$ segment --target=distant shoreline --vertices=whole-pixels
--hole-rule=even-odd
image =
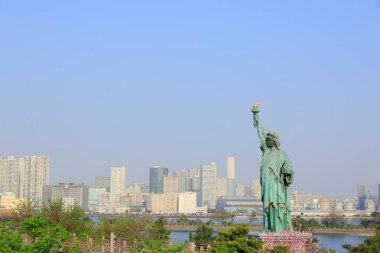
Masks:
[[[369,229],[361,228],[346,228],[348,229],[342,228],[313,228],[312,231],[315,234],[341,234],[354,235],[367,236],[367,237],[375,235],[375,228],[367,228]],[[166,229],[173,232],[194,232],[199,227],[196,225],[192,225],[172,224],[168,224],[167,226],[166,224]],[[214,232],[220,232],[228,229],[232,226],[213,225],[209,227],[211,227]],[[252,225],[254,226],[249,226],[250,230],[255,231],[261,231],[261,225]]]

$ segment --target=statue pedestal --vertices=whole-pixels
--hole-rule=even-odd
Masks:
[[[318,243],[313,243],[312,232],[288,231],[284,231],[280,233],[274,233],[270,232],[266,233],[262,232],[255,232],[251,231],[249,234],[249,237],[254,238],[258,238],[264,242],[263,247],[265,249],[272,249],[277,246],[287,246],[290,253],[307,253],[311,252],[316,253],[318,252],[319,247]]]

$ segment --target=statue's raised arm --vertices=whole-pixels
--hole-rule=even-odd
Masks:
[[[256,102],[253,106],[251,112],[252,110],[253,115],[254,125],[255,128],[257,128],[259,137],[261,142],[261,146],[264,147],[265,147],[265,134],[258,115],[260,111],[259,110],[259,102]]]

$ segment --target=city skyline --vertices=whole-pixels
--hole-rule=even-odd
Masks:
[[[227,178],[217,178],[217,165],[212,162],[208,164],[202,164],[199,169],[191,169],[179,171],[173,171],[170,175],[168,168],[155,166],[150,169],[150,181],[154,186],[135,182],[127,188],[126,178],[127,172],[125,166],[110,167],[109,176],[95,176],[95,184],[87,185],[82,182],[61,182],[57,184],[50,183],[45,176],[49,174],[49,158],[45,156],[40,157],[26,157],[18,159],[14,157],[0,158],[0,200],[1,208],[10,209],[16,202],[31,200],[40,205],[48,203],[49,199],[54,200],[62,199],[64,206],[78,205],[85,211],[108,213],[142,212],[167,213],[204,213],[211,209],[223,209],[228,207],[223,202],[228,199],[239,202],[249,199],[252,203],[245,206],[245,209],[261,213],[253,207],[261,202],[260,179],[253,179],[250,186],[236,182],[233,195],[228,193],[228,179],[233,177],[232,169],[235,161],[234,157],[229,156],[227,160],[230,166],[228,170],[229,174]],[[361,212],[371,212],[379,209],[377,196],[369,192],[366,184],[358,184],[357,189],[357,196],[339,199],[307,193],[295,191],[291,194],[290,204],[293,211],[320,211],[324,212],[334,210],[340,212],[347,211],[351,216]],[[197,190],[190,190],[191,181],[199,178]],[[231,211],[238,208],[239,204],[228,204]],[[32,174],[24,173],[31,170]]]
[[[149,181],[152,174],[152,169],[164,169],[165,171],[163,175],[162,188],[163,193],[165,193],[164,187],[165,181],[165,177],[169,177],[167,178],[173,181],[172,177],[177,177],[177,193],[186,192],[185,190],[180,190],[182,184],[180,179],[179,181],[180,172],[187,172],[200,169],[196,168],[184,170],[172,169],[165,167],[156,165],[149,168],[149,173],[148,177],[141,181],[125,180],[125,174],[128,169],[124,166],[112,166],[102,175],[93,175],[93,178],[86,181],[77,180],[73,179],[65,181],[60,179],[56,182],[49,181],[47,185],[51,186],[64,183],[84,183],[87,185],[97,187],[108,187],[104,185],[104,181],[107,180],[109,185],[112,177],[113,170],[117,169],[121,169],[124,176],[118,176],[113,178],[125,183],[119,185],[119,187],[133,187],[137,184],[146,184],[150,187]],[[356,187],[355,194],[338,197],[331,195],[325,195],[324,197],[335,199],[348,199],[357,196],[359,197],[364,196],[377,196],[380,200],[380,183],[376,184],[376,189],[371,191],[365,182],[352,186],[353,190]],[[236,187],[240,185],[251,188],[251,195],[256,196],[258,190],[256,188],[260,189],[260,185],[254,186],[256,181],[256,185],[260,183],[259,178],[252,178],[251,183],[245,184],[240,181],[236,181],[233,188],[234,192],[233,195],[228,194],[219,196],[236,196]],[[8,176],[0,174],[3,178],[7,178],[8,182],[10,180],[17,181],[18,173],[15,178],[15,172],[12,171],[12,167],[16,167],[15,171],[18,171],[18,165],[9,166],[9,165],[0,171],[4,173],[8,171],[9,175]],[[219,171],[216,166],[216,163],[212,162],[210,163],[215,166],[216,175],[215,180],[225,180],[226,187],[225,191],[228,192],[228,165],[226,169],[225,177],[221,177]],[[8,160],[11,162],[16,162],[25,158],[18,158],[13,156],[3,157],[0,156],[0,161],[7,161],[3,166],[9,164]],[[299,192],[303,194],[315,194],[315,193],[303,191],[303,189],[294,189],[290,192]],[[45,156],[25,156],[26,158],[31,157],[42,157],[49,160],[49,157]],[[10,192],[15,193],[18,197],[18,188],[14,191],[2,191],[5,192]],[[231,158],[235,163],[235,157],[229,156],[227,158],[227,163]],[[4,181],[3,186],[7,187],[7,181]],[[206,164],[202,164],[198,167],[202,168]],[[188,181],[190,184],[190,177],[186,177]],[[2,164],[0,162],[0,170]],[[2,182],[0,179],[0,187]],[[172,186],[172,182],[168,184]],[[188,191],[192,191],[189,187]],[[50,175],[49,171],[46,173]],[[50,169],[48,165],[48,170]],[[158,180],[156,179],[152,181]]]
[[[380,179],[380,170],[376,159],[380,151],[380,121],[377,116],[380,105],[379,95],[380,35],[377,31],[380,20],[378,2],[331,2],[326,0],[317,3],[297,1],[292,3],[195,1],[187,3],[147,2],[103,3],[99,2],[53,3],[47,1],[18,3],[6,0],[0,3],[0,27],[2,31],[0,73],[2,119],[0,125],[0,157],[42,155],[50,157],[50,183],[75,181],[92,183],[94,177],[106,174],[110,166],[127,166],[128,183],[147,182],[150,167],[158,165],[175,170],[199,168],[201,164],[215,162],[218,167],[218,177],[227,177],[226,157],[233,155],[236,159],[235,181],[249,186],[251,180],[259,177],[261,154],[250,111],[252,103],[259,101],[263,126],[279,134],[282,146],[293,163],[295,177],[291,190],[338,198],[356,195],[356,185],[367,184],[370,192],[375,193]]]

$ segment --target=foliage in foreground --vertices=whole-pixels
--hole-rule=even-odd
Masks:
[[[261,251],[263,245],[262,241],[255,239],[247,239],[248,234],[250,229],[245,225],[238,225],[234,227],[220,233],[216,240],[216,247],[211,252],[220,253],[256,253]]]
[[[356,246],[352,246],[348,244],[344,244],[342,248],[348,249],[348,253],[376,253],[380,252],[380,220],[378,220],[377,223],[377,227],[375,235],[364,240],[364,242]]]
[[[10,228],[9,224],[5,223],[0,223],[0,248],[2,253],[20,252],[35,253],[45,253],[61,251],[65,242],[71,239],[67,230],[60,226],[51,226],[46,219],[40,216],[33,216],[25,219],[21,224],[21,229],[18,231]],[[27,234],[31,238],[31,242],[27,245],[23,243],[22,234]]]
[[[195,234],[191,233],[189,233],[189,240],[197,245],[202,245],[213,244],[214,240],[215,242],[215,237],[211,234],[213,234],[212,228],[208,226],[205,224],[200,224],[195,232]]]

